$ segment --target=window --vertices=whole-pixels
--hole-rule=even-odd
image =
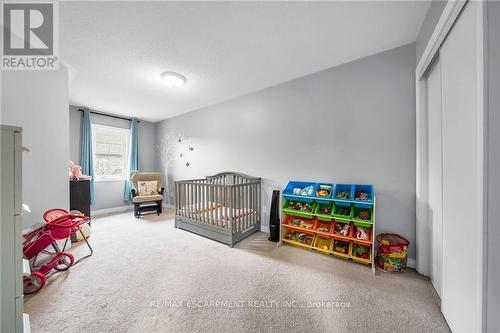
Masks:
[[[117,180],[124,180],[126,179],[128,155],[129,129],[119,128],[101,125],[92,124],[94,163],[94,175],[96,181]]]

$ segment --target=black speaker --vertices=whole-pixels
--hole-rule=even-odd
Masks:
[[[270,229],[270,234],[269,241],[275,242],[279,242],[280,224],[279,211],[280,191],[276,190],[274,190],[272,196],[270,212],[270,217],[269,221]]]

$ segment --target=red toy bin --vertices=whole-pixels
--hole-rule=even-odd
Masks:
[[[353,227],[351,223],[349,223],[339,222],[335,221],[333,227],[332,233],[336,236],[345,237],[352,237]],[[345,226],[349,226],[349,229],[346,235],[341,235],[339,229],[343,228]]]
[[[283,222],[283,226],[288,227],[296,228],[304,230],[311,231],[314,229],[315,221],[312,219],[305,218],[288,215],[286,215]]]
[[[357,241],[368,242],[372,242],[372,227],[357,226],[355,223],[352,227],[352,238],[353,238]],[[358,233],[358,228],[363,228],[367,234],[368,238],[362,239],[364,238],[359,238],[357,237]]]
[[[319,220],[317,220],[315,225],[313,229],[319,233],[331,234],[332,233],[333,223],[331,222],[326,222]]]

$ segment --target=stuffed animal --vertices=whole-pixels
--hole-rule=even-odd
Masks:
[[[349,231],[349,224],[345,224],[341,231],[340,232],[341,235],[343,236],[347,236]]]
[[[366,240],[369,238],[366,229],[362,227],[357,227],[357,230],[356,235],[357,239]]]
[[[69,164],[69,176],[70,180],[78,181],[79,180],[91,180],[92,178],[91,176],[83,175],[81,170],[81,166],[80,166],[76,164],[72,161],[70,159]]]
[[[69,161],[69,176],[71,180],[79,180],[82,174],[81,171],[81,167],[73,162],[71,161]]]

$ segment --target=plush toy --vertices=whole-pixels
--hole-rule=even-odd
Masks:
[[[70,160],[69,163],[69,176],[70,180],[78,181],[79,180],[90,180],[91,178],[90,176],[84,175],[82,174],[81,167]]]
[[[81,171],[81,167],[73,162],[71,161],[69,161],[69,176],[71,180],[79,180],[82,174]]]
[[[365,228],[361,227],[357,227],[357,230],[356,235],[357,239],[366,240],[369,238],[368,234]]]
[[[341,235],[343,236],[347,236],[349,231],[349,225],[347,224],[346,223],[340,232]]]

